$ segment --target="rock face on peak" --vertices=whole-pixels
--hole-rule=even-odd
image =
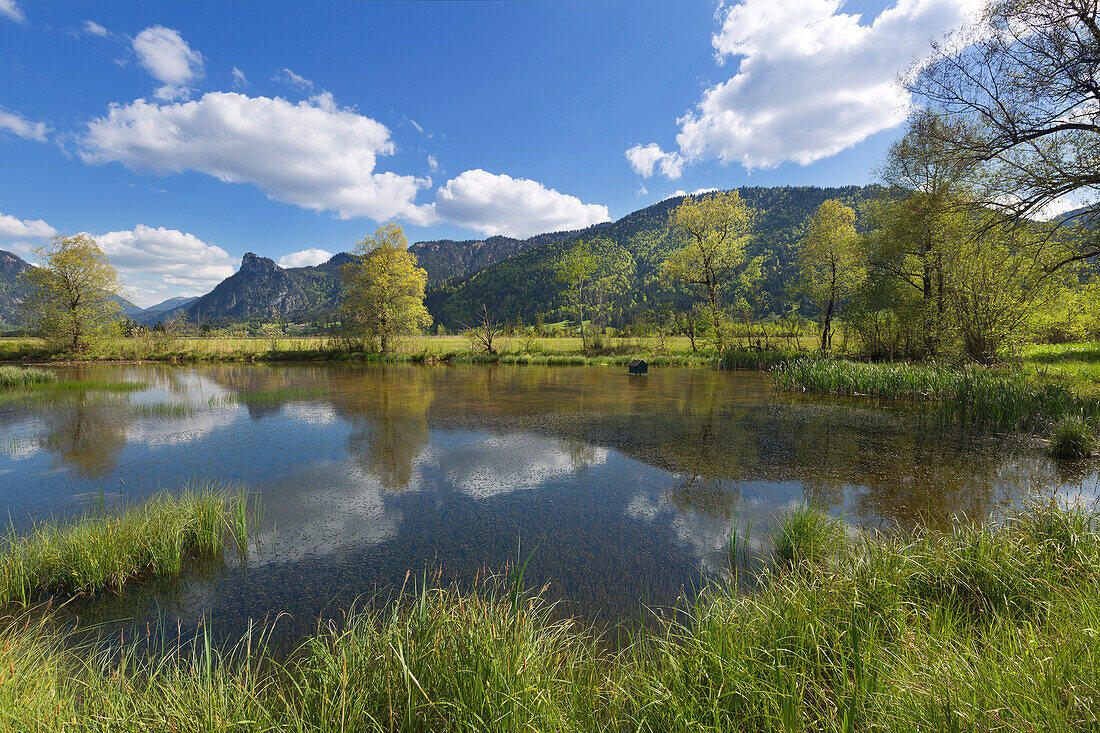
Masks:
[[[187,310],[188,317],[193,321],[265,319],[279,319],[307,313],[313,310],[311,300],[295,278],[269,258],[258,256],[251,252],[245,254],[238,272],[220,283],[209,293],[196,300]]]
[[[575,230],[537,235],[523,240],[497,235],[481,240],[440,240],[417,242],[409,247],[409,251],[417,256],[418,265],[427,272],[429,283],[435,285],[456,278],[466,277],[492,266],[526,250],[542,245],[560,241],[578,234]]]
[[[265,257],[260,257],[253,252],[248,252],[243,256],[241,266],[237,274],[246,274],[269,273],[281,269],[272,259]]]

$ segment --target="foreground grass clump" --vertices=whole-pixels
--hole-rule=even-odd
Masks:
[[[47,623],[16,620],[0,626],[0,723],[13,729],[315,731],[855,731],[1093,731],[1100,723],[1100,527],[1095,509],[1038,500],[989,525],[944,533],[850,538],[835,522],[806,508],[782,527],[773,568],[749,594],[730,584],[716,584],[697,597],[693,609],[650,632],[638,632],[622,650],[612,652],[587,630],[565,619],[538,594],[519,593],[515,578],[497,578],[466,591],[422,587],[383,610],[352,612],[343,622],[325,625],[284,663],[264,653],[263,634],[250,636],[223,653],[205,640],[166,656],[74,645]]]
[[[205,486],[184,489],[180,494],[165,494],[111,516],[95,514],[86,515],[71,523],[43,522],[27,535],[9,535],[0,549],[0,606],[11,604],[30,605],[47,596],[69,597],[78,594],[120,589],[129,580],[142,576],[173,577],[180,574],[185,556],[216,555],[223,550],[227,536],[242,549],[248,525],[242,509],[246,497]]]
[[[0,366],[0,388],[21,387],[47,383],[55,383],[58,379],[55,373],[44,369],[33,367],[24,368],[12,366]]]
[[[1037,502],[994,528],[970,528],[950,534],[843,542],[840,551],[826,562],[804,562],[773,573],[759,591],[745,596],[723,588],[701,596],[690,621],[673,627],[655,643],[630,649],[633,671],[627,678],[633,722],[640,730],[740,730],[785,731],[821,730],[966,731],[1095,730],[1100,723],[1100,637],[1095,630],[1100,618],[1100,536],[1094,511]]]
[[[1079,396],[1063,385],[1030,379],[1020,372],[993,370],[971,367],[951,367],[939,365],[863,363],[832,359],[805,358],[778,365],[772,372],[776,388],[787,391],[800,390],[819,393],[866,396],[885,399],[936,403],[944,414],[969,421],[993,424],[1002,427],[1029,428],[1060,420],[1066,415],[1075,414],[1094,420],[1100,417],[1100,399]]]
[[[1054,427],[1051,435],[1050,452],[1054,457],[1074,459],[1088,457],[1092,453],[1096,438],[1094,430],[1089,421],[1077,416],[1072,416],[1059,421]]]
[[[841,550],[845,543],[845,533],[843,523],[829,515],[810,506],[795,509],[784,518],[774,538],[774,554],[777,561],[786,566],[796,566],[806,562],[814,563],[832,558]]]

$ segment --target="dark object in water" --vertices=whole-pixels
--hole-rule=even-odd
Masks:
[[[646,374],[648,370],[648,365],[646,361],[641,359],[634,359],[629,363],[628,368],[630,374]]]

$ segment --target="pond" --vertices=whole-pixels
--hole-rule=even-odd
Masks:
[[[0,503],[16,532],[45,517],[75,515],[94,506],[130,503],[190,481],[212,480],[236,485],[258,497],[258,528],[247,559],[189,571],[180,582],[152,582],[69,609],[87,620],[193,628],[207,618],[230,637],[255,621],[273,621],[288,640],[314,628],[319,617],[334,616],[424,577],[463,584],[530,553],[527,580],[562,602],[564,611],[603,624],[634,620],[646,609],[666,607],[728,568],[731,527],[752,547],[764,546],[778,516],[801,502],[816,502],[854,525],[903,529],[983,517],[1039,488],[1096,495],[1096,464],[1065,467],[1051,461],[1028,439],[942,425],[903,409],[879,409],[860,401],[776,395],[766,374],[659,368],[637,377],[615,367],[282,365],[184,366],[151,365],[65,368],[61,379],[145,383],[140,391],[71,393],[44,400],[0,399]]]

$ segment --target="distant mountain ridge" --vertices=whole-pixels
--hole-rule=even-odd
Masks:
[[[11,251],[0,250],[0,323],[16,326],[24,321],[21,306],[27,296],[28,286],[19,276],[35,267]],[[120,307],[124,315],[131,316],[143,312],[141,308],[122,296],[111,296],[111,300],[115,301]]]
[[[578,234],[581,230],[574,230],[540,234],[522,240],[499,235],[480,240],[438,240],[417,242],[409,247],[409,251],[417,256],[418,265],[427,272],[429,285],[437,285],[452,279],[468,276],[487,268],[529,249],[566,239]],[[605,225],[598,225],[592,229]]]
[[[417,242],[409,247],[429,276],[426,304],[435,321],[450,328],[473,322],[482,302],[502,318],[518,317],[529,323],[540,315],[551,321],[569,317],[563,286],[557,279],[556,268],[563,254],[581,240],[593,241],[601,276],[615,276],[617,290],[606,294],[612,322],[621,325],[661,308],[661,299],[669,297],[660,277],[660,264],[680,244],[669,226],[669,214],[685,199],[678,195],[631,213],[618,220],[581,230],[548,233],[522,239],[498,236],[469,240],[440,240]],[[244,255],[240,270],[197,299],[171,299],[143,311],[132,304],[134,319],[151,325],[181,315],[198,324],[253,320],[333,319],[343,299],[342,267],[355,257],[342,251],[320,265],[283,269],[270,258],[250,252]],[[788,285],[797,274],[797,245],[819,204],[832,197],[855,207],[882,192],[876,186],[831,187],[744,187],[737,189],[745,203],[756,211],[756,225],[746,248],[747,257],[763,257],[766,275],[757,311],[766,312],[784,302]],[[6,273],[31,266],[10,253],[0,252],[0,322],[18,312],[18,280]]]

